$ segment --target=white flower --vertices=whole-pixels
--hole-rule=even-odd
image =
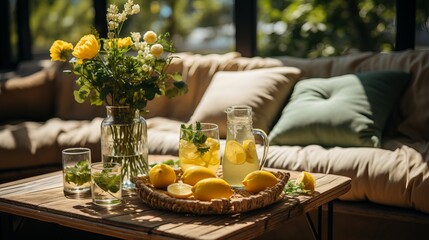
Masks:
[[[138,4],[134,4],[136,5],[133,5],[131,13],[131,15],[136,14],[140,12],[140,6]]]
[[[119,10],[117,6],[113,4],[111,4],[107,10],[108,13],[117,14]]]
[[[146,64],[143,64],[142,67],[143,71],[147,72],[151,71],[152,67]]]
[[[147,55],[146,53],[145,60],[148,61],[152,61],[154,59],[154,55],[149,53]]]
[[[112,21],[109,21],[108,25],[108,29],[111,30],[117,29],[116,28],[116,22]]]
[[[141,34],[138,32],[131,32],[131,36],[133,40],[135,43],[139,42],[141,38]]]
[[[123,13],[119,14],[118,15],[118,20],[117,18],[118,22],[124,22],[127,18],[127,14]]]

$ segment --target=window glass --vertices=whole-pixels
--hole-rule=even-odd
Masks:
[[[174,42],[174,46],[177,52],[190,51],[196,53],[219,53],[231,51],[235,48],[235,32],[233,22],[233,1],[229,0],[159,0],[139,1],[135,0],[135,3],[139,3],[141,8],[141,13],[131,16],[126,22],[121,34],[127,35],[131,32],[139,32],[143,33],[149,30],[152,30],[158,33],[170,33],[171,38]],[[121,9],[126,0],[109,0],[108,4],[114,3]]]
[[[339,55],[345,54],[351,51],[390,51],[394,49],[395,33],[394,19],[395,15],[395,1],[368,0],[355,1],[333,0],[258,0],[258,55],[265,56],[290,55],[300,57],[313,57]]]
[[[75,45],[83,35],[90,33],[91,27],[93,26],[94,12],[92,1],[84,0],[57,1],[55,0],[33,0],[28,2],[30,3],[30,28],[32,36],[32,45],[33,57],[36,59],[45,58],[49,58],[49,48],[55,40],[60,39],[71,43]]]

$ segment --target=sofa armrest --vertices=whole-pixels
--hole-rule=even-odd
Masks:
[[[28,68],[23,72],[17,71],[14,77],[0,81],[0,122],[13,122],[23,120],[43,121],[49,118],[53,115],[54,99],[53,64],[48,65],[47,64],[40,62],[46,66],[37,65],[36,72],[30,73],[31,72]]]

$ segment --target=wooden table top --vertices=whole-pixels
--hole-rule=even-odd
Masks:
[[[0,185],[0,211],[7,213],[35,219],[47,222],[53,222],[64,226],[114,237],[132,239],[142,238],[159,239],[247,239],[262,235],[263,233],[274,229],[293,217],[301,215],[333,200],[350,190],[350,178],[334,175],[313,173],[316,180],[316,192],[311,196],[303,196],[287,197],[279,202],[264,208],[245,213],[229,215],[218,215],[200,216],[189,214],[181,214],[160,210],[153,209],[146,205],[132,191],[123,193],[124,204],[109,209],[92,204],[91,199],[69,199],[64,197],[61,171],[47,174]],[[296,178],[299,173],[290,171],[291,179]]]

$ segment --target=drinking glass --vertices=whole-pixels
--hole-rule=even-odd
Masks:
[[[91,186],[92,202],[97,205],[104,206],[114,206],[120,204],[122,201],[122,179],[121,170],[122,168],[120,163],[109,162],[99,162],[91,164]]]
[[[182,125],[180,132],[179,151],[179,164],[182,170],[183,171],[192,166],[202,166],[210,169],[216,173],[217,169],[219,168],[220,162],[219,128],[216,124],[210,123],[196,123],[189,126],[188,128]]]
[[[63,189],[64,195],[68,198],[74,198],[89,197],[90,187],[90,174],[91,154],[91,150],[88,148],[67,148],[62,151],[63,178]]]

